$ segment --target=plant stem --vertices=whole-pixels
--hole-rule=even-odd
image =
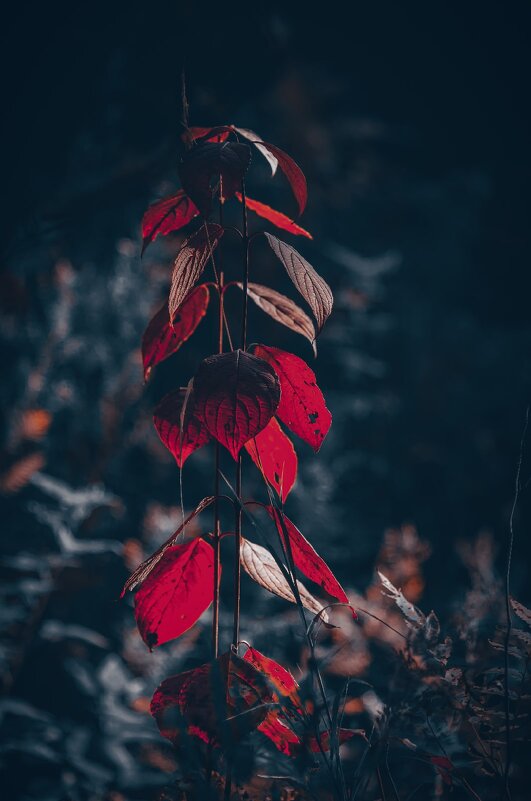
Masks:
[[[239,453],[236,471],[236,492],[238,503],[235,507],[235,546],[234,579],[233,647],[237,649],[240,629],[240,604],[241,570],[240,556],[242,533],[242,457]],[[242,276],[243,292],[242,309],[241,350],[245,352],[247,340],[247,326],[248,296],[247,292],[249,279],[249,244],[245,184],[243,178],[241,183],[242,203],[242,235],[243,255]]]
[[[510,579],[514,541],[514,517],[521,490],[520,478],[529,421],[530,407],[528,406],[526,410],[525,422],[521,439],[519,455],[515,481],[515,490],[509,523],[509,538],[507,554],[507,561],[505,579],[505,592],[506,630],[504,641],[504,697],[505,719],[506,754],[504,776],[504,786],[505,798],[511,799],[509,776],[512,758],[512,748],[510,728],[509,668],[509,646],[512,629],[512,620],[510,590]]]

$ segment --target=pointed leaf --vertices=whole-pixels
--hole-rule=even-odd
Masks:
[[[296,480],[298,463],[297,456],[291,441],[282,430],[276,418],[272,417],[266,427],[253,438],[246,442],[245,447],[254,462],[262,473],[265,479],[277,492],[282,501],[286,499]]]
[[[150,649],[176,638],[192,627],[212,602],[214,593],[214,551],[211,545],[201,539],[196,539],[188,543],[169,547],[135,596],[135,616],[141,636]]]
[[[216,224],[205,224],[185,241],[177,255],[174,265],[168,305],[170,320],[175,321],[181,305],[202,273],[207,263],[223,234],[223,228]]]
[[[151,713],[156,720],[163,735],[177,744],[182,731],[218,746],[225,739],[240,737],[257,726],[268,712],[268,707],[263,705],[271,701],[271,692],[267,681],[253,665],[234,654],[225,653],[213,661],[164,680],[154,693],[151,703]],[[248,710],[253,710],[257,713],[250,716],[240,714]],[[171,712],[175,712],[173,725],[169,717]],[[235,715],[241,715],[240,719],[234,719]]]
[[[242,567],[255,582],[270,592],[293,603],[297,603],[296,599],[288,582],[284,576],[271,553],[263,547],[242,538],[240,556]],[[297,580],[297,585],[303,606],[314,614],[320,614],[322,620],[328,622],[328,615],[323,609],[323,605],[311,595],[301,582]]]
[[[282,542],[287,550],[285,531],[288,537],[295,565],[305,576],[322,587],[325,591],[339,602],[349,604],[349,600],[344,590],[328,566],[289,518],[273,507],[269,505],[265,507],[275,524]]]
[[[209,496],[204,498],[188,516],[175,532],[149,557],[137,567],[126,582],[119,597],[123,597],[127,591],[132,591],[140,584],[145,581],[163,556],[167,549],[175,544],[178,538],[190,521],[207,508],[215,500],[213,496]]]
[[[275,412],[280,400],[280,385],[276,374],[270,365],[258,358],[240,350],[209,357],[202,362],[194,381],[195,405],[196,414],[203,419],[210,434],[229,450],[235,460],[239,451],[246,442],[264,429]]]
[[[315,355],[316,351],[315,340],[316,336],[315,329],[312,321],[305,312],[290,299],[270,288],[259,284],[248,283],[248,295],[261,309],[275,320],[297,333],[302,335],[311,342]],[[237,286],[243,290],[242,282],[237,282]]]
[[[168,305],[164,305],[151,320],[146,329],[142,341],[142,355],[145,381],[154,366],[176,352],[193,333],[206,313],[209,302],[209,291],[206,285],[202,284],[191,291],[177,311],[172,324],[170,324]]]
[[[260,216],[270,221],[278,228],[285,230],[294,235],[301,235],[313,240],[313,238],[311,234],[293,221],[286,215],[261,202],[252,199],[246,195],[246,207]],[[237,192],[235,194],[239,202],[244,202],[241,193]]]
[[[276,413],[279,419],[292,431],[304,440],[317,452],[330,428],[332,418],[321,392],[316,383],[316,378],[314,373],[303,360],[296,356],[276,348],[259,345],[255,349],[255,355],[269,363],[273,367],[279,378],[281,389],[281,399]]]
[[[245,144],[232,142],[217,143],[211,142],[201,142],[186,153],[181,163],[179,172],[183,188],[206,219],[210,215],[215,188],[211,185],[216,183],[221,175],[223,195],[225,199],[232,197],[240,188],[242,179],[248,168],[251,158],[251,151],[249,146]]]
[[[179,190],[173,195],[162,199],[149,206],[142,219],[142,235],[143,239],[142,254],[150,243],[154,241],[159,235],[166,235],[182,228],[200,213],[197,208],[183,190]]]
[[[260,145],[268,151],[272,156],[276,158],[281,169],[284,173],[290,185],[297,202],[299,210],[299,214],[302,214],[306,206],[307,200],[307,183],[303,172],[293,159],[286,153],[276,146],[262,141]],[[255,146],[258,147],[258,143],[254,142]]]
[[[304,258],[291,246],[268,233],[263,232],[273,251],[285,268],[289,276],[297,289],[310,306],[318,324],[317,333],[319,334],[332,310],[333,304],[333,296],[330,288],[326,282]]]
[[[278,167],[278,160],[268,147],[262,142],[262,138],[250,129],[240,128],[232,125],[232,130],[239,134],[254,144],[257,149],[267,161],[271,167],[272,175],[274,176]]]
[[[203,422],[194,412],[193,392],[189,393],[187,388],[180,388],[164,397],[155,410],[153,419],[156,430],[162,442],[174,456],[179,467],[182,467],[189,455],[209,442],[211,438]],[[185,401],[186,405],[183,412]]]

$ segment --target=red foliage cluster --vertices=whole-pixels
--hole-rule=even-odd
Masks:
[[[283,511],[283,505],[297,478],[297,453],[282,425],[318,452],[331,425],[331,417],[313,371],[301,358],[277,348],[256,344],[251,354],[244,343],[242,347],[206,357],[187,386],[176,389],[164,397],[153,413],[156,431],[181,468],[196,450],[215,440],[238,461],[244,447],[267,483],[270,502],[264,508],[275,525],[287,570],[264,548],[241,538],[241,564],[258,583],[284,598],[295,601],[297,593],[304,606],[327,619],[323,604],[315,599],[299,581],[288,580],[296,568],[335,602],[349,604],[346,594],[328,566]],[[223,293],[231,286],[237,286],[270,317],[305,337],[315,349],[315,340],[332,309],[333,296],[326,282],[292,246],[265,232],[266,240],[313,313],[316,322],[292,300],[270,288],[246,280],[222,285],[215,270],[214,253],[224,233],[223,226],[209,220],[215,199],[222,203],[234,197],[251,211],[289,233],[311,238],[309,233],[284,214],[246,196],[244,179],[251,161],[251,145],[266,158],[274,175],[278,167],[288,180],[301,214],[307,201],[306,179],[297,164],[284,152],[249,130],[229,125],[212,128],[188,128],[183,138],[187,147],[178,167],[183,189],[151,205],[142,220],[143,250],[158,237],[179,231],[198,217],[201,223],[185,240],[174,260],[169,299],[147,326],[141,345],[145,380],[154,367],[177,351],[193,333],[206,314],[213,285],[223,310]],[[330,748],[330,731],[300,737],[301,724],[307,717],[294,677],[274,660],[249,647],[243,659],[237,655],[238,642],[232,650],[195,669],[164,680],[153,696],[151,710],[163,734],[177,744],[184,732],[214,746],[258,728],[284,753],[295,757],[304,747],[317,753]],[[215,500],[206,497],[166,543],[133,572],[123,590],[139,588],[135,598],[135,613],[140,635],[151,649],[187,632],[211,604],[219,586],[221,565],[216,565],[215,548],[200,536],[181,544],[177,543],[185,524]],[[198,283],[209,261],[214,266],[215,284]],[[336,734],[340,742],[353,735],[341,730]],[[238,497],[240,508],[250,508]],[[245,223],[243,241],[248,248]]]

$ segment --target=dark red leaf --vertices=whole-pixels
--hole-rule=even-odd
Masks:
[[[286,499],[294,484],[297,476],[297,456],[291,441],[282,430],[276,418],[272,417],[266,427],[253,438],[246,442],[245,447],[252,459],[264,476],[267,481],[277,492],[282,501]]]
[[[300,168],[292,158],[278,147],[269,143],[261,142],[260,144],[276,158],[281,169],[284,173],[290,185],[297,202],[299,210],[299,214],[302,214],[306,206],[307,200],[307,185],[305,176]]]
[[[225,142],[229,137],[231,130],[228,126],[215,126],[213,127],[191,127],[184,132],[182,138],[194,141],[203,140],[207,142]]]
[[[143,639],[150,649],[176,638],[192,627],[212,602],[214,591],[214,550],[210,544],[199,538],[188,543],[169,547],[135,596],[135,615],[138,628]]]
[[[191,291],[178,310],[172,324],[170,324],[168,305],[164,305],[148,324],[142,339],[142,355],[145,381],[147,380],[151,371],[154,366],[177,351],[193,333],[206,313],[209,302],[209,288],[203,283]]]
[[[200,276],[223,234],[223,228],[216,224],[211,223],[204,225],[184,242],[175,259],[170,290],[168,306],[170,319],[175,322],[181,305]]]
[[[308,578],[322,587],[325,591],[339,602],[349,604],[349,600],[344,590],[328,566],[289,518],[273,507],[268,505],[266,510],[275,523],[282,542],[287,551],[286,530],[295,566]]]
[[[285,268],[295,286],[311,308],[317,321],[318,327],[317,334],[321,331],[332,310],[333,304],[333,297],[330,287],[308,262],[291,246],[268,233],[264,232],[270,246]]]
[[[177,539],[183,531],[190,521],[212,504],[214,500],[214,496],[209,496],[204,498],[188,516],[175,532],[149,557],[137,567],[126,582],[121,593],[122,598],[127,591],[132,591],[140,584],[145,581],[158,563],[162,558],[167,549],[176,544]]]
[[[326,731],[320,734],[318,742],[317,738],[312,736],[309,740],[309,746],[311,751],[315,753],[320,753],[323,749],[325,752],[330,750],[330,733]],[[340,728],[337,732],[336,735],[340,745],[356,736],[363,736],[366,734],[361,730],[352,730]]]
[[[315,329],[312,321],[305,312],[290,299],[270,288],[259,284],[248,283],[248,295],[261,309],[275,320],[297,333],[301,334],[311,342],[315,355],[316,351],[315,340],[316,336]],[[237,286],[243,290],[242,282],[237,282]]]
[[[246,196],[246,207],[262,217],[268,220],[277,227],[295,235],[301,235],[313,240],[312,235],[307,231],[298,225],[287,216],[263,203],[252,199]],[[236,197],[241,202],[243,201],[241,193],[236,192]]]
[[[155,410],[154,415],[154,425],[162,442],[172,454],[181,468],[191,453],[207,444],[211,438],[202,420],[195,415],[193,392],[188,392],[187,388],[182,388],[165,396]],[[186,402],[183,414],[183,404]]]
[[[214,190],[212,183],[216,183],[221,175],[223,195],[225,199],[233,196],[240,188],[242,179],[248,168],[251,158],[250,147],[245,144],[230,142],[219,143],[208,142],[199,144],[186,153],[181,163],[179,172],[183,188],[206,219],[210,215]]]
[[[275,412],[280,400],[280,385],[275,371],[264,361],[248,353],[239,350],[212,356],[203,361],[194,380],[195,408],[197,415],[203,419],[210,434],[229,450],[235,460],[239,451],[246,442],[264,429]]]
[[[143,253],[149,244],[155,240],[159,235],[166,235],[182,228],[198,215],[199,211],[183,190],[179,190],[176,194],[165,198],[149,206],[142,219]]]
[[[280,420],[292,431],[308,443],[317,453],[330,427],[332,418],[321,392],[316,383],[316,378],[314,373],[303,360],[296,356],[276,348],[259,345],[255,349],[255,355],[267,362],[273,367],[279,378],[281,389],[281,399],[276,413]]]
[[[272,701],[271,691],[265,677],[249,663],[234,654],[225,653],[214,661],[172,677],[167,678],[156,690],[151,703],[151,714],[156,718],[161,734],[176,743],[183,731],[216,745],[229,738],[238,739],[244,734],[253,729],[263,720],[268,711],[266,704]],[[170,721],[171,711],[176,713],[174,722]],[[249,709],[253,714],[241,714]]]

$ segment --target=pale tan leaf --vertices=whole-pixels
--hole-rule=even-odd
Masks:
[[[240,556],[242,567],[255,582],[270,592],[292,603],[298,603],[290,586],[270,552],[265,548],[242,538]],[[315,615],[319,614],[324,623],[328,621],[328,615],[323,609],[323,604],[316,599],[305,587],[301,582],[297,580],[297,585],[303,606]]]
[[[317,335],[321,331],[332,310],[333,304],[333,297],[331,289],[326,282],[304,258],[291,246],[268,233],[264,232],[270,246],[277,257],[281,261],[294,285],[309,305],[317,321]]]
[[[291,299],[264,285],[253,283],[248,283],[248,295],[258,307],[275,320],[309,340],[316,356],[316,334],[314,324],[308,315],[295,303]],[[236,285],[243,290],[243,285],[240,281]]]

